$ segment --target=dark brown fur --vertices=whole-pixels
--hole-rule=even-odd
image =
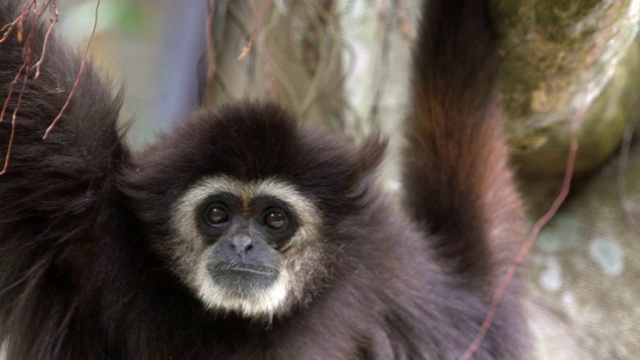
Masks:
[[[40,138],[61,107],[75,79],[79,59],[54,38],[49,47],[41,79],[29,81],[19,113],[9,172],[0,179],[0,337],[12,359],[457,359],[475,337],[487,313],[489,300],[502,268],[512,253],[511,243],[521,239],[519,203],[508,168],[495,87],[496,67],[494,46],[482,1],[440,1],[429,4],[416,50],[412,113],[409,119],[404,179],[409,217],[375,185],[375,171],[384,153],[384,144],[375,139],[358,148],[320,131],[300,128],[295,118],[276,106],[244,103],[194,115],[141,154],[133,156],[121,141],[116,126],[120,103],[89,66],[67,113],[46,141]],[[171,265],[149,245],[167,233],[172,205],[196,180],[218,173],[246,181],[274,176],[289,181],[316,203],[323,215],[322,238],[326,249],[324,282],[316,285],[309,300],[267,324],[229,314],[223,316],[206,310],[193,294],[172,274]],[[518,359],[523,357],[525,326],[515,283],[504,300],[475,359]],[[12,36],[0,46],[0,99],[4,99],[23,59],[22,45]],[[14,19],[17,1],[0,0],[0,26]],[[11,127],[8,116],[0,125],[0,144],[7,144]],[[34,48],[41,49],[45,28],[40,25]],[[15,95],[7,114],[16,107]]]

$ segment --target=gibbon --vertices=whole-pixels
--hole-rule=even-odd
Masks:
[[[54,34],[48,40],[40,77],[35,80],[31,66],[41,57],[47,24],[25,23],[21,40],[12,32],[0,46],[0,100],[9,99],[0,127],[0,155],[5,157],[12,131],[11,117],[18,106],[9,169],[0,179],[0,339],[8,359],[334,359],[457,359],[473,341],[489,311],[491,297],[523,234],[521,205],[509,170],[496,82],[498,62],[485,0],[435,0],[426,2],[414,54],[410,106],[404,123],[407,142],[402,155],[404,197],[399,201],[381,187],[375,176],[385,152],[385,141],[375,136],[359,147],[330,132],[302,126],[292,114],[275,104],[242,102],[195,113],[140,153],[130,152],[117,125],[121,99],[88,63],[64,116],[45,140],[42,135],[68,99],[81,59]],[[521,301],[521,286],[516,282],[510,286],[474,359],[523,359],[528,341]],[[12,22],[29,2],[0,0],[0,26]],[[22,90],[22,80],[12,89],[11,82],[26,71],[30,75]],[[32,54],[23,52],[25,41],[31,41]]]

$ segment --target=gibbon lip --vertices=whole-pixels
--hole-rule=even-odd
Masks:
[[[257,275],[268,276],[273,276],[274,272],[266,269],[262,269],[243,266],[231,266],[233,267],[228,267],[223,270],[223,271],[234,272],[244,272]]]

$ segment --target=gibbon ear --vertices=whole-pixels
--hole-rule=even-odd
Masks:
[[[314,197],[321,201],[325,217],[333,216],[338,221],[351,213],[356,212],[367,206],[370,199],[366,194],[376,193],[376,183],[378,179],[379,169],[387,150],[387,142],[382,136],[372,135],[362,145],[357,146],[341,141],[336,141],[331,148],[333,152],[326,160],[322,167],[323,176],[314,175],[312,181],[317,182],[312,186]]]
[[[377,178],[379,171],[378,171],[385,157],[388,145],[388,140],[377,133],[369,136],[365,142],[360,147],[357,154],[355,167],[356,171],[355,174],[360,183],[363,183],[367,185]]]

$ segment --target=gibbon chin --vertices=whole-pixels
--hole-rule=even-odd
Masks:
[[[0,127],[0,145],[12,140],[9,170],[0,177],[0,340],[9,359],[457,359],[473,341],[489,311],[491,296],[514,252],[514,245],[523,239],[520,202],[509,171],[496,83],[498,67],[494,35],[490,30],[485,0],[435,0],[426,2],[414,55],[410,108],[405,123],[407,144],[403,152],[403,199],[385,193],[376,176],[387,142],[375,136],[359,147],[321,129],[303,127],[293,115],[275,104],[242,102],[195,113],[139,154],[130,152],[117,126],[121,102],[89,63],[62,118],[46,139],[41,136],[66,102],[81,61],[54,33],[49,39],[38,79],[23,64],[34,64],[41,57],[47,25],[25,22],[21,41],[13,32],[0,45],[0,99],[9,99]],[[528,337],[520,300],[522,291],[516,280],[507,290],[488,333],[475,354],[476,359],[523,359]],[[0,0],[0,27],[15,20],[29,2]],[[18,74],[29,74],[24,86],[11,85]],[[26,42],[34,52],[23,52]],[[9,120],[16,111],[15,128]]]

